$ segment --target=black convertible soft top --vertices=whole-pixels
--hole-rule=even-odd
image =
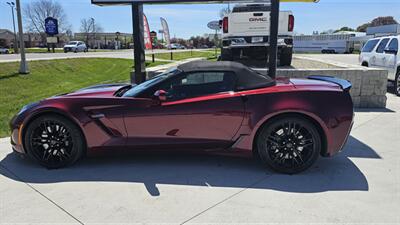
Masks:
[[[217,71],[230,71],[236,73],[236,90],[245,90],[254,89],[272,86],[276,85],[275,81],[268,76],[267,75],[263,75],[253,70],[242,64],[237,62],[227,61],[222,61],[214,62],[203,60],[198,60],[200,61],[195,61],[182,64],[177,67],[180,70],[184,72]]]

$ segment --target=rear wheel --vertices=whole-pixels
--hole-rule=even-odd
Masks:
[[[221,51],[220,61],[231,61],[233,60],[232,51],[230,49],[226,49],[222,48]]]
[[[290,66],[292,62],[292,57],[293,53],[292,48],[282,48],[280,55],[280,66]]]
[[[316,127],[310,122],[302,117],[290,116],[276,119],[268,123],[263,127],[258,136],[256,142],[257,151],[261,159],[267,166],[280,173],[293,174],[301,172],[307,169],[314,164],[320,154],[321,146],[321,137]]]
[[[41,116],[30,123],[27,128],[24,139],[25,147],[27,148],[29,156],[37,160],[44,167],[52,169],[64,167],[72,164],[82,157],[85,148],[83,135],[78,127],[73,123],[61,116],[55,115],[49,115],[45,116]]]
[[[394,90],[396,95],[399,96],[400,96],[400,67],[397,71],[394,83]]]

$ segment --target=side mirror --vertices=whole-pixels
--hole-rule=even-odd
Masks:
[[[397,55],[398,51],[393,49],[386,48],[384,51],[386,54],[392,54]]]
[[[157,90],[154,94],[155,97],[161,102],[163,102],[167,100],[167,95],[166,97],[167,92],[163,90]]]

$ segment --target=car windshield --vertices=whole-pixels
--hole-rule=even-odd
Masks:
[[[180,72],[177,68],[172,68],[163,73],[160,74],[138,85],[134,86],[130,89],[124,93],[122,97],[134,97],[136,96],[143,91],[155,85],[172,76],[175,75]]]
[[[78,43],[74,41],[72,41],[67,44],[72,45],[76,45]]]

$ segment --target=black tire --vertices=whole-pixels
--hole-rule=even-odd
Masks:
[[[77,53],[78,52],[76,48],[74,51],[74,53]]]
[[[272,169],[278,172],[288,174],[294,174],[299,173],[307,169],[313,165],[319,157],[321,150],[321,136],[314,124],[306,119],[299,116],[288,116],[284,117],[281,117],[269,122],[261,128],[256,140],[256,149],[262,162]]]
[[[222,48],[221,51],[220,61],[232,61],[233,59],[232,51],[230,49],[226,49]]]
[[[397,71],[395,78],[394,85],[394,91],[397,96],[400,96],[400,68],[398,68]]]
[[[50,169],[62,168],[71,165],[80,159],[83,155],[85,151],[85,143],[84,138],[79,128],[69,120],[59,115],[44,115],[33,120],[27,127],[24,137],[24,146],[26,147],[28,155],[32,158],[38,161],[40,165]]]
[[[292,62],[293,49],[291,48],[283,48],[281,49],[280,58],[280,66],[290,66]]]

